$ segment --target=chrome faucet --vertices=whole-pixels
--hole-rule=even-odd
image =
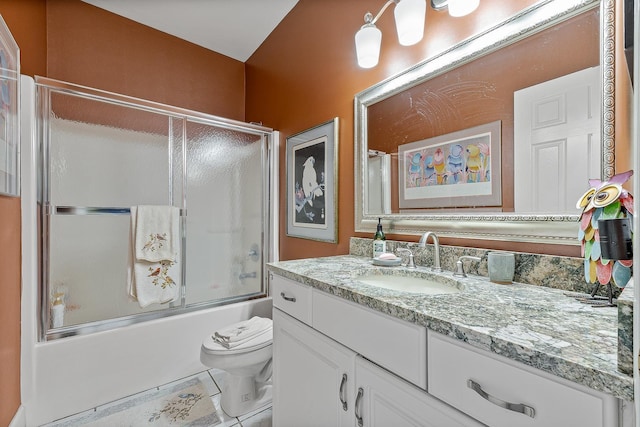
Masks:
[[[399,251],[406,252],[410,255],[409,256],[407,267],[410,268],[416,268],[415,262],[414,260],[414,256],[411,250],[408,250],[410,249],[400,247],[396,249],[396,253],[401,252]]]
[[[478,262],[482,260],[481,259],[480,257],[465,255],[461,256],[460,257],[456,263],[456,271],[454,272],[454,276],[461,277],[467,277],[466,273],[465,273],[463,264],[463,260],[470,260]]]
[[[433,265],[432,270],[437,272],[441,272],[442,270],[440,263],[440,255],[439,240],[437,236],[434,232],[428,231],[423,234],[419,242],[419,247],[425,247],[429,237],[432,237],[434,248],[434,261]]]

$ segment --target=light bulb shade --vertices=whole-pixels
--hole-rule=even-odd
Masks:
[[[448,0],[448,7],[449,15],[453,17],[459,17],[464,16],[471,13],[477,8],[479,4],[479,0]]]
[[[356,49],[358,65],[363,68],[372,68],[378,64],[381,43],[382,33],[374,24],[366,24],[356,33],[355,38]]]
[[[400,0],[395,7],[394,12],[395,20],[399,43],[404,46],[414,45],[420,41],[423,37],[426,12],[426,0]]]

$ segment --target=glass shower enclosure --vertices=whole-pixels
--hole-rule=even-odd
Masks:
[[[41,341],[98,331],[193,310],[266,296],[263,265],[269,259],[269,159],[273,133],[271,129],[39,77],[36,81],[36,104],[39,135],[40,264]],[[180,209],[181,271],[179,297],[170,303],[156,304],[143,308],[129,296],[127,285],[131,260],[130,207],[141,205],[170,205]]]

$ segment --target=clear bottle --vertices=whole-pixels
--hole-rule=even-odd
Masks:
[[[376,232],[374,236],[373,245],[373,257],[376,258],[380,256],[381,254],[386,252],[386,238],[382,228],[381,219],[379,218]]]

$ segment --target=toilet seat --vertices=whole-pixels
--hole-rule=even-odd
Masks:
[[[212,336],[207,337],[202,344],[202,351],[214,355],[225,355],[246,353],[258,350],[272,344],[273,336],[273,329],[269,329],[263,333],[257,335],[252,339],[233,348],[229,349],[214,340]]]

